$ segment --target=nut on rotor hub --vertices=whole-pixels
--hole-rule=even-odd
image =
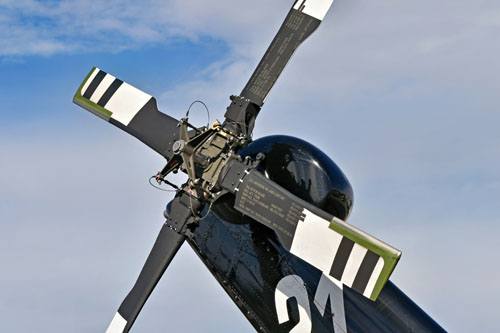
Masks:
[[[172,148],[174,153],[175,154],[179,154],[184,150],[186,143],[184,140],[179,140],[175,142],[174,143]]]

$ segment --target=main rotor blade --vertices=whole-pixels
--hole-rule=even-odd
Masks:
[[[241,97],[247,98],[253,103],[261,107],[264,103],[266,98],[273,86],[295,51],[301,43],[305,40],[317,29],[333,2],[333,0],[297,0],[290,11],[281,27],[249,81],[241,93]]]
[[[124,333],[128,332],[135,321],[145,303],[175,255],[185,240],[184,230],[184,226],[188,220],[192,217],[192,212],[198,210],[200,206],[199,201],[184,193],[173,200],[169,218],[162,228],[135,284],[120,306],[111,323],[106,332],[107,333]]]
[[[106,333],[119,333],[128,332],[146,301],[171,261],[185,240],[185,236],[177,233],[165,224],[162,228],[141,272],[137,281],[132,289],[126,297],[114,317]]]
[[[235,194],[235,209],[274,230],[285,249],[309,263],[340,282],[357,291],[366,297],[375,300],[388,280],[401,255],[400,251],[355,227],[350,225],[326,212],[299,198],[263,175],[257,169],[253,169],[238,161],[234,161],[227,168],[222,178],[221,186],[230,192]]]
[[[73,102],[132,135],[169,160],[173,154],[171,150],[172,145],[178,135],[178,125],[179,121],[159,111],[155,98],[101,70],[94,67],[87,76],[74,96]]]

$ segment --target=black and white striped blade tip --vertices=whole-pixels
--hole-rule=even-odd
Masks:
[[[159,111],[157,105],[156,99],[150,95],[97,68],[93,68],[82,83],[75,95],[73,100],[76,104],[134,136],[154,150],[168,159],[172,156],[171,147],[178,135],[177,120]]]
[[[248,99],[253,103],[261,107],[264,103],[273,86],[291,58],[298,46],[308,38],[318,27],[333,3],[333,0],[297,0],[294,4],[256,69],[241,93],[240,96]]]
[[[225,177],[231,181],[224,186],[236,195],[235,208],[242,213],[267,226],[276,232],[283,246],[293,254],[319,269],[332,279],[357,291],[366,297],[375,300],[388,280],[401,255],[402,252],[299,198],[266,177],[255,169],[243,172],[241,166],[234,168],[234,175],[230,170]]]

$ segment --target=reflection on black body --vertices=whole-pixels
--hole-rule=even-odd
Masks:
[[[233,209],[234,197],[228,196],[217,201],[208,215],[195,230],[194,235],[187,240],[207,267],[258,332],[290,332],[303,318],[299,318],[297,301],[294,297],[287,300],[288,321],[280,325],[277,316],[275,298],[276,287],[282,278],[297,274],[304,282],[310,305],[312,326],[312,332],[335,332],[332,320],[332,302],[343,302],[347,332],[443,332],[442,328],[436,323],[394,285],[389,281],[377,300],[373,302],[344,286],[343,300],[330,299],[322,316],[314,302],[314,300],[322,274],[319,270],[285,250],[280,243],[274,231]],[[255,156],[259,151],[267,155],[260,167],[267,176],[296,195],[340,218],[346,219],[352,207],[352,189],[346,177],[330,159],[316,148],[302,140],[283,136],[274,136],[258,140],[240,152],[242,156]]]

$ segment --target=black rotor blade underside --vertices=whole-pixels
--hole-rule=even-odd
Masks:
[[[292,7],[285,20],[261,61],[240,95],[246,98],[258,106],[262,106],[271,89],[299,45],[313,33],[321,23],[321,20],[293,8]]]
[[[228,130],[239,135],[242,134],[246,137],[251,137],[255,122],[260,110],[272,88],[299,45],[305,40],[318,28],[334,0],[296,0],[280,28],[253,74],[239,96],[231,96],[231,102],[226,111],[224,124]]]
[[[135,321],[145,303],[175,255],[184,242],[185,238],[183,227],[192,216],[192,212],[198,210],[200,206],[199,201],[190,197],[188,194],[184,193],[173,200],[169,218],[162,228],[135,284],[120,306],[106,333],[124,333],[128,332]]]
[[[161,277],[171,261],[185,240],[185,236],[174,231],[166,224],[164,224],[140,274],[137,281],[120,306],[110,326],[106,332],[109,333],[119,333],[128,332],[135,321],[139,313]]]
[[[128,126],[126,126],[117,121],[110,119],[110,123],[114,125],[135,137],[155,151],[167,159],[169,159],[173,156],[172,147],[173,143],[178,140],[178,120],[163,113],[157,109],[156,100],[153,98],[152,102],[144,107],[134,118]]]

